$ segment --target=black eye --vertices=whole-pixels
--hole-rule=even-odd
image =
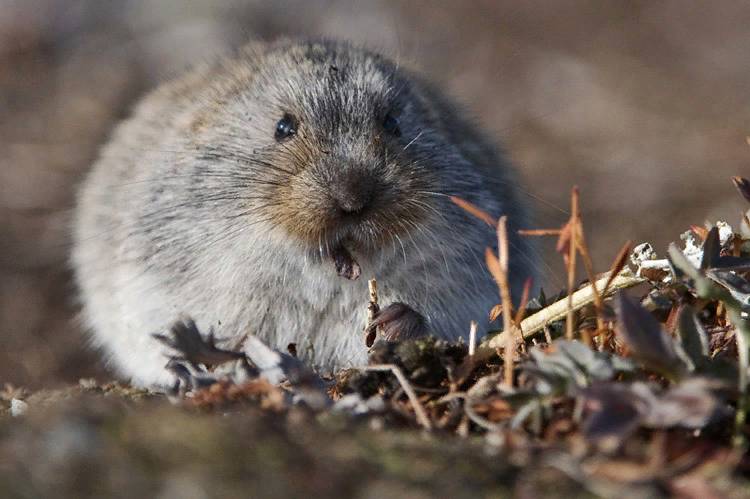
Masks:
[[[274,136],[276,140],[280,142],[291,137],[296,134],[297,130],[297,121],[295,117],[287,113],[283,116],[281,120],[277,123]]]
[[[398,119],[389,113],[385,117],[382,125],[384,129],[387,133],[391,134],[397,137],[401,137],[401,132]]]

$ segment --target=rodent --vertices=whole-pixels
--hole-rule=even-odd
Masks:
[[[405,302],[423,314],[435,336],[454,339],[468,334],[471,319],[486,329],[489,309],[499,301],[497,287],[485,266],[484,249],[497,246],[494,229],[455,206],[448,196],[457,195],[496,216],[507,214],[512,227],[523,227],[528,213],[513,169],[476,127],[424,78],[373,52],[343,42],[282,40],[250,43],[232,55],[194,69],[152,91],[116,129],[80,188],[75,218],[72,260],[82,305],[82,318],[95,345],[103,349],[118,372],[140,386],[163,386],[172,382],[165,368],[166,351],[151,335],[166,330],[180,315],[189,314],[204,332],[212,328],[219,339],[253,333],[280,350],[295,342],[302,357],[322,370],[365,364],[368,355],[362,336],[368,301],[367,278],[377,277],[381,303]],[[531,245],[511,232],[511,281],[515,291],[533,269]],[[347,280],[337,275],[330,258],[338,247],[354,256],[366,278]]]

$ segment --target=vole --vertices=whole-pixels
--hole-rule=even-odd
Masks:
[[[367,278],[377,277],[381,303],[404,302],[423,314],[433,334],[452,340],[468,333],[471,319],[486,327],[488,312],[499,300],[497,288],[484,263],[485,247],[497,247],[494,229],[455,206],[449,196],[459,196],[494,215],[507,214],[513,228],[526,224],[527,210],[512,168],[484,137],[481,128],[465,117],[431,84],[383,56],[342,42],[286,41],[252,43],[215,63],[203,65],[157,88],[137,105],[130,118],[117,127],[80,189],[74,225],[73,265],[82,303],[82,317],[95,345],[104,349],[116,370],[139,386],[164,386],[171,383],[163,347],[152,338],[186,313],[205,331],[213,330],[218,338],[238,338],[250,332],[279,349],[294,341],[303,359],[324,370],[364,364],[368,353],[362,335],[368,303]],[[514,289],[533,271],[529,244],[511,232],[511,279]],[[338,275],[333,261],[342,254],[356,262],[364,277],[353,281]]]

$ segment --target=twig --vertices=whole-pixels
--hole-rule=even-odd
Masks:
[[[375,318],[375,316],[379,310],[378,298],[377,283],[376,279],[370,279],[368,282],[369,297],[368,314],[368,324],[372,322]]]
[[[546,325],[542,327],[545,337],[545,341],[548,343],[546,344],[551,344],[552,342],[550,328]]]
[[[493,227],[497,227],[497,223],[495,219],[490,215],[486,212],[475,205],[463,199],[456,196],[450,196],[450,200],[459,207]]]
[[[463,405],[465,413],[470,420],[480,427],[485,429],[489,431],[496,431],[503,427],[502,425],[494,423],[487,419],[479,415],[474,409],[472,404],[473,400],[466,396],[464,399],[464,405]]]
[[[509,255],[507,229],[507,216],[502,216],[498,221],[497,229],[498,243],[498,255],[500,275],[498,284],[500,289],[501,301],[503,308],[503,312],[504,334],[507,334],[504,355],[504,383],[506,387],[512,388],[513,381],[514,358],[516,347],[516,341],[512,315],[512,302],[510,289],[508,281]]]
[[[520,303],[513,320],[514,328],[520,332],[520,325],[527,312],[528,301],[532,282],[532,278],[527,278],[524,285]],[[526,354],[526,346],[522,336],[519,336],[518,341],[522,353]]]
[[[450,393],[440,398],[437,402],[439,404],[444,404],[454,400],[462,400],[464,412],[468,418],[478,426],[490,431],[495,431],[503,427],[499,424],[496,424],[476,413],[476,412],[473,408],[473,402],[478,401],[465,392],[456,392],[454,393]]]
[[[377,327],[372,325],[380,309],[378,304],[377,281],[373,278],[368,281],[369,298],[367,320],[364,332],[365,338],[365,343],[368,348],[374,344],[377,334]]]
[[[432,425],[423,407],[418,399],[416,394],[409,382],[399,367],[393,364],[381,364],[379,365],[371,365],[364,368],[365,371],[373,371],[382,372],[389,371],[393,373],[401,385],[414,410],[417,420],[425,429],[430,430],[432,429]]]
[[[589,282],[595,282],[595,277],[592,262],[585,239],[583,223],[582,219],[579,215],[577,222],[577,226],[575,243],[582,258]],[[605,329],[603,315],[603,301],[599,292],[596,286],[592,284],[592,289],[594,296],[594,302],[596,311],[597,329],[597,335],[602,333]]]
[[[478,325],[476,321],[471,321],[470,325],[469,346],[469,356],[474,356],[476,349],[476,338]]]
[[[514,318],[514,324],[518,327],[525,316],[527,309],[530,290],[532,284],[532,280],[533,279],[529,278],[525,281],[520,303],[518,309]]]
[[[545,328],[549,323],[564,319],[571,305],[567,296],[521,321],[520,330],[524,339],[530,338]],[[634,276],[628,272],[624,272],[612,280],[606,291],[601,297],[605,298],[612,295],[619,290],[647,282],[646,279]],[[572,309],[575,311],[594,301],[591,283],[572,294]],[[504,332],[491,338],[487,345],[491,348],[501,348],[505,346]],[[603,289],[603,285],[611,278],[608,274],[595,282],[597,289]]]
[[[571,341],[574,337],[574,317],[573,300],[572,296],[574,291],[576,267],[576,258],[578,223],[578,192],[577,187],[574,187],[571,193],[571,215],[569,225],[570,235],[568,260],[567,264],[568,292],[568,308],[566,320],[566,338]]]
[[[557,229],[528,229],[526,230],[518,230],[517,233],[523,236],[549,236],[553,235],[556,236],[560,236],[563,230]]]
[[[628,256],[631,255],[632,243],[629,239],[622,247],[616,256],[610,268],[609,277],[600,292],[602,297],[606,296],[614,278],[619,275],[627,263]],[[609,343],[610,335],[611,331],[608,327],[603,330],[600,329],[598,347],[600,351],[606,350]],[[601,312],[599,312],[597,317],[601,316]]]
[[[630,255],[632,246],[632,241],[628,240],[619,251],[610,268],[609,274],[609,278],[606,282],[601,292],[603,296],[606,294],[614,278],[619,275],[627,262],[628,255]]]

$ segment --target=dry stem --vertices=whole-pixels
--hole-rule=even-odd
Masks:
[[[471,321],[470,325],[469,346],[469,356],[474,356],[476,349],[476,338],[478,325],[476,321]]]
[[[610,268],[609,274],[609,278],[606,282],[604,287],[601,292],[603,296],[606,294],[614,278],[620,274],[627,262],[627,257],[630,255],[632,246],[632,241],[628,240],[619,251]]]
[[[571,308],[575,311],[594,301],[592,286],[590,282],[588,285],[572,294],[572,300],[566,297],[548,306],[523,320],[520,326],[521,334],[524,339],[529,338],[541,331],[550,323],[563,319]],[[628,272],[624,272],[612,279],[602,296],[603,298],[613,295],[617,290],[631,287],[646,282],[646,279],[634,276]],[[491,348],[503,348],[507,340],[504,332],[490,339],[487,346]],[[594,283],[598,289],[604,289],[604,285],[611,279],[608,273]]]
[[[595,283],[595,276],[592,262],[585,239],[583,224],[581,217],[579,217],[576,223],[577,227],[576,232],[575,244],[578,251],[581,255],[588,278],[591,283]],[[599,292],[596,286],[592,284],[592,289],[594,297],[594,302],[596,311],[597,329],[597,334],[601,334],[605,328],[603,316],[603,301]]]
[[[379,310],[378,297],[377,287],[377,283],[376,279],[370,279],[368,282],[369,295],[368,316],[368,325],[372,323],[375,318],[375,316]]]
[[[503,308],[503,314],[504,332],[506,339],[504,354],[504,385],[512,389],[513,381],[514,358],[516,347],[516,341],[511,313],[512,306],[511,295],[508,279],[509,257],[507,230],[507,216],[502,216],[498,221],[497,229],[498,241],[499,276],[498,283],[500,289],[501,301]]]
[[[450,200],[455,204],[467,212],[478,218],[493,227],[497,227],[497,222],[493,218],[493,217],[483,210],[470,202],[456,196],[450,196]]]
[[[560,236],[563,230],[557,229],[525,229],[523,230],[518,230],[517,233],[523,236]]]
[[[364,332],[365,338],[365,343],[367,347],[371,347],[376,339],[377,333],[376,329],[372,327],[372,325],[379,310],[377,287],[377,282],[375,278],[368,280],[369,298],[367,320]]]
[[[578,192],[577,187],[574,187],[571,194],[571,215],[569,223],[570,238],[567,270],[568,286],[568,308],[566,322],[566,338],[571,341],[574,337],[574,316],[573,301],[572,297],[575,284],[577,236],[578,228]]]
[[[377,371],[379,372],[388,371],[392,372],[399,382],[413,407],[417,420],[425,429],[429,430],[433,429],[431,423],[426,413],[415,392],[411,386],[408,380],[399,367],[393,364],[381,364],[379,365],[373,365],[365,367],[365,371]]]

